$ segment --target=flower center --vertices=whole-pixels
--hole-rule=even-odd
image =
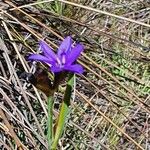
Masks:
[[[58,57],[56,58],[57,64],[58,67],[63,68],[64,64],[65,66],[66,60],[66,55],[64,54],[62,54],[60,58]]]

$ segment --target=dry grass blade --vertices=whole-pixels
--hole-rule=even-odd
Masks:
[[[114,123],[105,115],[103,114],[105,113],[103,113],[96,108],[91,102],[88,101],[90,100],[88,100],[81,94],[77,91],[76,91],[78,94],[80,96],[91,106],[101,115],[109,122],[114,126],[123,134],[136,145],[139,149],[144,150],[138,143],[129,136],[127,135],[129,134],[127,134],[120,128]]]
[[[124,20],[130,22],[141,25],[147,27],[149,27],[150,29],[150,25],[148,24],[143,23],[135,20],[129,19],[131,18],[126,18],[122,16],[119,16],[114,14],[108,13],[110,12],[103,11],[96,9],[86,6],[85,6],[75,3],[63,0],[58,0],[61,2],[72,5],[78,7],[83,8],[88,10],[97,12],[98,13],[104,14],[109,16],[114,17],[118,19]]]
[[[14,140],[17,145],[18,149],[20,150],[27,149],[21,142],[17,136],[13,129],[14,127],[11,125],[10,125],[9,121],[8,121],[6,116],[1,108],[0,109],[0,115],[4,123],[8,129],[8,131],[11,136]]]

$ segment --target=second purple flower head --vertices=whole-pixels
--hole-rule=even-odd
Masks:
[[[74,46],[72,46],[72,38],[69,36],[65,38],[61,44],[58,49],[57,54],[55,53],[54,52],[44,40],[40,41],[40,47],[43,53],[43,55],[37,54],[31,54],[28,58],[29,60],[33,60],[43,62],[49,65],[50,66],[50,70],[55,73],[63,71],[67,71],[75,73],[82,74],[83,72],[83,67],[79,64],[77,64],[75,63],[77,59],[80,55],[84,48],[82,44],[77,44]]]

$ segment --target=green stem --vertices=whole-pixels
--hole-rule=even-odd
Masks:
[[[54,100],[53,96],[49,96],[48,99],[48,131],[47,135],[48,141],[48,150],[52,149],[51,148],[52,143],[53,139],[53,108]]]

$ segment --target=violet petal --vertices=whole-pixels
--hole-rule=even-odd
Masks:
[[[73,65],[65,66],[64,65],[64,70],[70,71],[75,73],[82,74],[83,72],[84,71],[82,66],[78,64]]]
[[[71,48],[72,40],[70,36],[67,36],[63,41],[59,47],[58,50],[57,54],[59,58],[63,53],[65,53],[69,52],[69,51]]]
[[[77,44],[66,57],[68,58],[66,58],[67,60],[67,64],[72,64],[80,55],[84,48],[82,44]]]
[[[54,73],[63,71],[63,68],[57,67],[53,65],[50,69],[53,73],[54,71]]]
[[[40,41],[40,45],[41,49],[46,57],[53,59],[53,61],[56,61],[57,56],[56,55],[52,49],[50,47],[45,41]]]
[[[47,63],[50,63],[50,65],[52,61],[53,63],[53,60],[44,56],[43,56],[39,54],[31,54],[30,56],[29,54],[28,60],[32,60],[39,61]]]

